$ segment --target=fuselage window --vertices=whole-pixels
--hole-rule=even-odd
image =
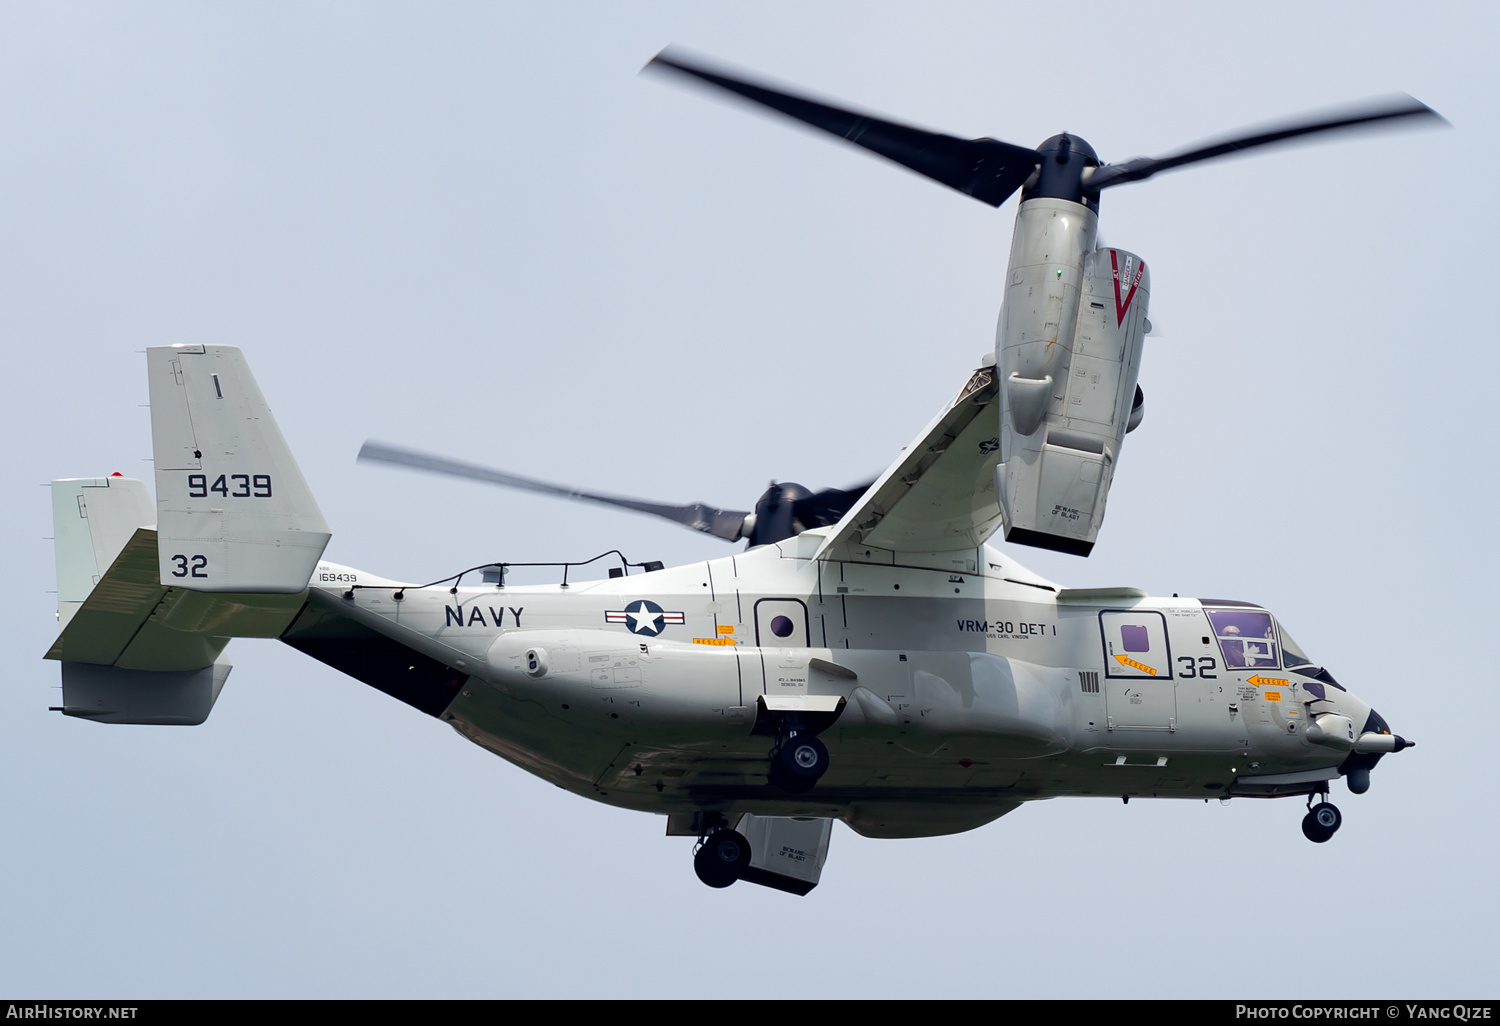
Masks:
[[[1275,668],[1279,665],[1275,628],[1270,614],[1262,611],[1233,609],[1229,610],[1210,610],[1208,613],[1228,668]]]
[[[1120,625],[1123,649],[1127,652],[1141,653],[1150,651],[1149,633],[1146,626],[1130,625]]]

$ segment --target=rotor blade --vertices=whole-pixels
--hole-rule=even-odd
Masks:
[[[737,540],[747,512],[717,509],[701,503],[671,505],[578,490],[507,473],[478,465],[367,441],[358,454],[359,460],[383,462],[430,472],[474,480],[520,490],[620,507],[661,517],[698,531],[731,541]]]
[[[872,480],[848,489],[826,489],[793,503],[793,514],[795,519],[807,527],[828,526],[838,523],[873,484]]]
[[[1030,176],[1040,157],[1034,150],[988,138],[965,140],[900,124],[824,104],[731,75],[664,50],[644,67],[678,71],[851,142],[992,206],[998,207]]]
[[[1137,158],[1118,164],[1106,165],[1093,170],[1085,179],[1085,187],[1096,190],[1148,178],[1157,173],[1189,164],[1235,154],[1253,148],[1284,142],[1304,136],[1340,130],[1381,127],[1394,120],[1414,118],[1448,124],[1444,118],[1431,108],[1404,94],[1399,96],[1265,126],[1256,131],[1202,144],[1184,152],[1159,158]]]

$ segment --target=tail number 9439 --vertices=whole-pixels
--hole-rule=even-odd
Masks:
[[[207,498],[211,493],[228,498],[271,498],[273,493],[271,476],[267,474],[220,474],[210,483],[207,474],[188,474],[187,479],[190,498]]]

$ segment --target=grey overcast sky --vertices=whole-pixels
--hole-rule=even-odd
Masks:
[[[1496,914],[1495,455],[1496,7],[1484,3],[1012,4],[0,3],[0,330],[6,357],[3,452],[11,582],[0,602],[0,993],[33,996],[697,996],[1495,996]],[[1151,263],[1153,337],[1144,360],[1145,422],[1126,447],[1098,549],[1089,560],[1017,549],[1012,555],[1055,581],[1256,600],[1419,747],[1383,762],[1363,797],[1337,789],[1344,830],[1321,847],[1300,836],[1300,802],[1048,801],[954,838],[874,842],[837,826],[822,885],[804,900],[746,885],[715,893],[692,877],[688,840],[663,837],[663,821],[574,798],[467,743],[443,725],[274,642],[235,641],[233,677],[202,728],[103,727],[46,712],[57,700],[50,508],[43,481],[118,471],[150,480],[145,346],[205,342],[242,346],[335,532],[328,557],[392,577],[428,580],[487,560],[581,559],[608,548],[676,563],[728,555],[732,546],[641,517],[354,464],[370,436],[565,483],[677,502],[751,504],[770,478],[843,486],[883,469],[991,346],[1015,204],[995,211],[846,146],[637,70],[669,42],[908,123],[1032,145],[1063,129],[1085,136],[1106,160],[1158,153],[1261,120],[1400,90],[1446,114],[1453,130],[1372,135],[1199,167],[1107,193],[1101,232]]]

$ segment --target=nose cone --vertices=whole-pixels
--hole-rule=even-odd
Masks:
[[[1415,744],[1391,732],[1388,724],[1378,712],[1370,708],[1364,727],[1355,744],[1355,748],[1339,767],[1351,792],[1361,794],[1368,790],[1370,783],[1370,773],[1385,753],[1401,751]]]
[[[1409,747],[1414,747],[1414,743],[1392,732],[1383,717],[1371,708],[1357,749],[1362,748],[1383,753],[1401,751]]]

